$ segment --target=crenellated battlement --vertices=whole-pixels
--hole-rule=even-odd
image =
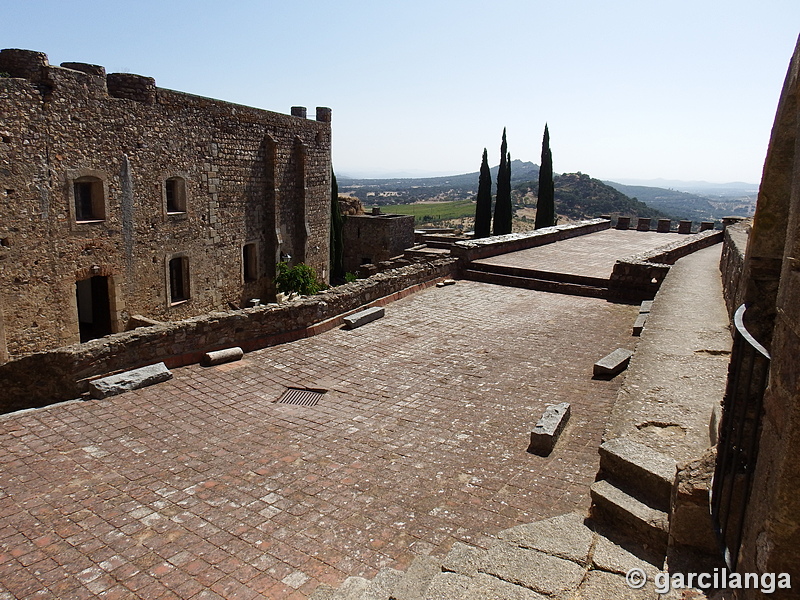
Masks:
[[[80,62],[62,62],[59,66],[51,65],[46,54],[42,52],[22,49],[2,49],[0,53],[0,73],[7,73],[11,78],[24,79],[37,86],[44,92],[43,97],[45,101],[51,100],[53,94],[72,95],[76,93],[78,84],[95,98],[105,97],[131,100],[145,104],[159,104],[159,90],[153,77],[127,73],[107,73],[104,66]],[[316,107],[316,121],[322,123],[331,123],[331,109],[326,107]],[[307,119],[307,108],[297,106],[291,108],[291,116]],[[220,100],[215,102],[230,104]],[[189,93],[183,96],[189,99]]]

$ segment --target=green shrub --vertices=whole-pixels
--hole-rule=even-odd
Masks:
[[[347,283],[351,283],[357,280],[358,278],[356,274],[351,272],[347,272],[345,275],[345,279]]]
[[[278,272],[275,281],[278,292],[290,295],[294,294],[305,295],[312,295],[318,293],[323,286],[318,282],[315,270],[311,267],[303,263],[291,267],[285,262],[278,263]]]

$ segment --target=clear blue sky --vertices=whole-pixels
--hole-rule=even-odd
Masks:
[[[758,182],[782,84],[800,29],[800,0],[672,0],[663,3],[652,0],[401,0],[229,0],[140,0],[133,2],[74,0],[0,0],[1,45],[47,52],[52,65],[71,60],[104,65],[109,72],[124,71],[155,77],[159,86],[287,113],[292,105],[333,108],[334,165],[338,174],[455,173],[478,171],[482,149],[488,146],[491,164],[498,164],[501,130],[507,126],[511,157],[540,163],[541,137],[545,121],[549,123],[556,172],[581,171],[600,178],[655,178]]]

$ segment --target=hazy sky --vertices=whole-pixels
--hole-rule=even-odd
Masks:
[[[800,29],[800,0],[491,0],[338,0],[228,0],[138,0],[131,2],[76,0],[0,0],[1,45],[47,52],[52,65],[72,60],[103,65],[110,72],[130,72],[154,77],[159,86],[287,113],[292,105],[333,109],[333,160],[337,173],[359,175],[397,173],[454,174],[478,170],[483,147],[488,147],[491,164],[498,164],[502,128],[507,127],[511,157],[539,163],[543,125],[548,121],[556,172],[581,171],[602,179],[645,178],[758,182],[782,84]]]

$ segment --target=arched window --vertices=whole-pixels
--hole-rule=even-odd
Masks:
[[[166,179],[164,188],[166,207],[167,214],[179,214],[187,212],[186,185],[185,179],[181,177],[176,176]]]

